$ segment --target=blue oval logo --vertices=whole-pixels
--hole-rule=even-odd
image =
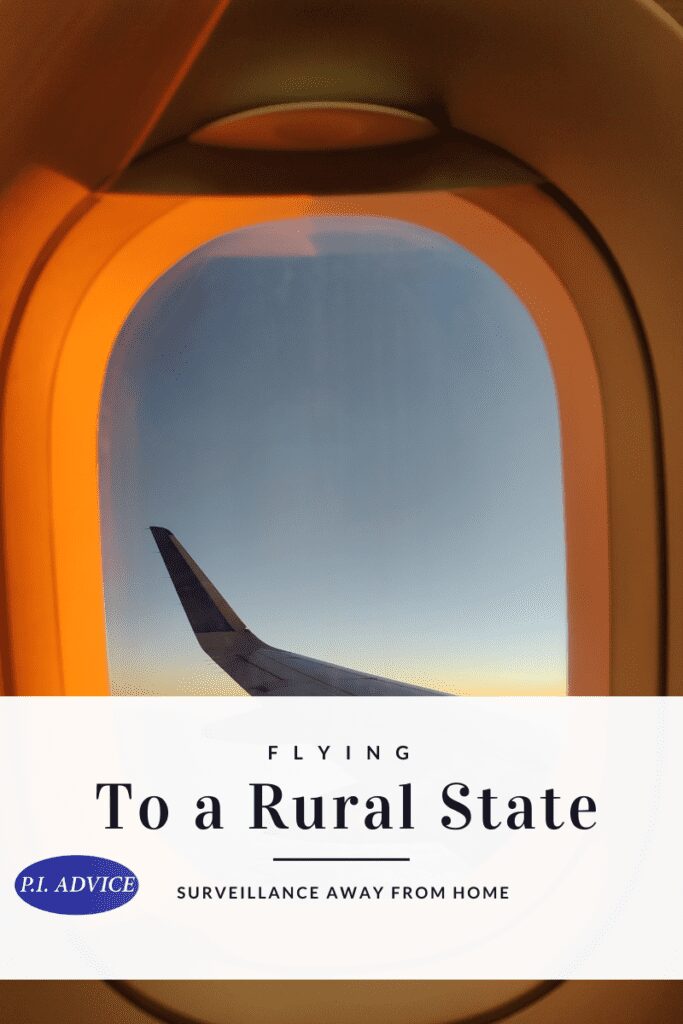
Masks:
[[[82,855],[67,855],[44,859],[27,867],[16,877],[15,890],[22,900],[35,908],[52,913],[71,915],[83,915],[104,913],[128,903],[138,891],[138,880],[134,873],[118,862],[104,858]]]

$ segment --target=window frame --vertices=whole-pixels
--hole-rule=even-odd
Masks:
[[[569,693],[578,695],[610,692],[610,577],[607,478],[601,387],[591,345],[575,306],[562,281],[535,248],[501,218],[459,194],[420,192],[364,196],[300,197],[166,197],[102,195],[64,238],[35,286],[21,321],[7,378],[3,459],[5,467],[6,572],[9,591],[13,693],[107,695],[108,687],[98,506],[97,432],[100,394],[109,355],[127,314],[158,277],[195,248],[224,233],[261,222],[304,216],[389,216],[434,230],[468,249],[502,277],[527,307],[546,345],[556,385],[561,427],[565,506],[569,632]],[[492,191],[521,195],[532,190],[518,187]],[[41,623],[40,642],[36,644],[36,621]]]

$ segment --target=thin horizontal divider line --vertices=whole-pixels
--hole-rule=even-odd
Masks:
[[[410,861],[410,857],[273,857],[273,862],[406,862]]]

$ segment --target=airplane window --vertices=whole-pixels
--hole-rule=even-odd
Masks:
[[[123,325],[108,366],[100,414],[100,495],[108,652],[112,693],[413,693],[412,687],[453,694],[557,694],[566,693],[567,623],[561,456],[557,401],[545,347],[523,303],[490,268],[450,239],[410,223],[378,217],[310,217],[257,225],[216,238],[177,263],[146,292]]]

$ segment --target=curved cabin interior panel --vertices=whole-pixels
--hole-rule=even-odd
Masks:
[[[75,1],[6,5],[0,74],[6,97],[0,170],[0,681],[7,696],[262,692],[264,665],[278,664],[289,693],[301,684],[301,659],[320,687],[358,694],[416,687],[439,693],[673,695],[683,694],[683,373],[681,263],[683,39],[680,4],[617,0],[577,4],[492,0],[203,0],[156,5]],[[411,1024],[673,1019],[683,1007],[679,983],[537,982],[2,983],[2,1019],[191,1022],[397,1021]],[[205,637],[225,635],[248,667],[241,678]]]

